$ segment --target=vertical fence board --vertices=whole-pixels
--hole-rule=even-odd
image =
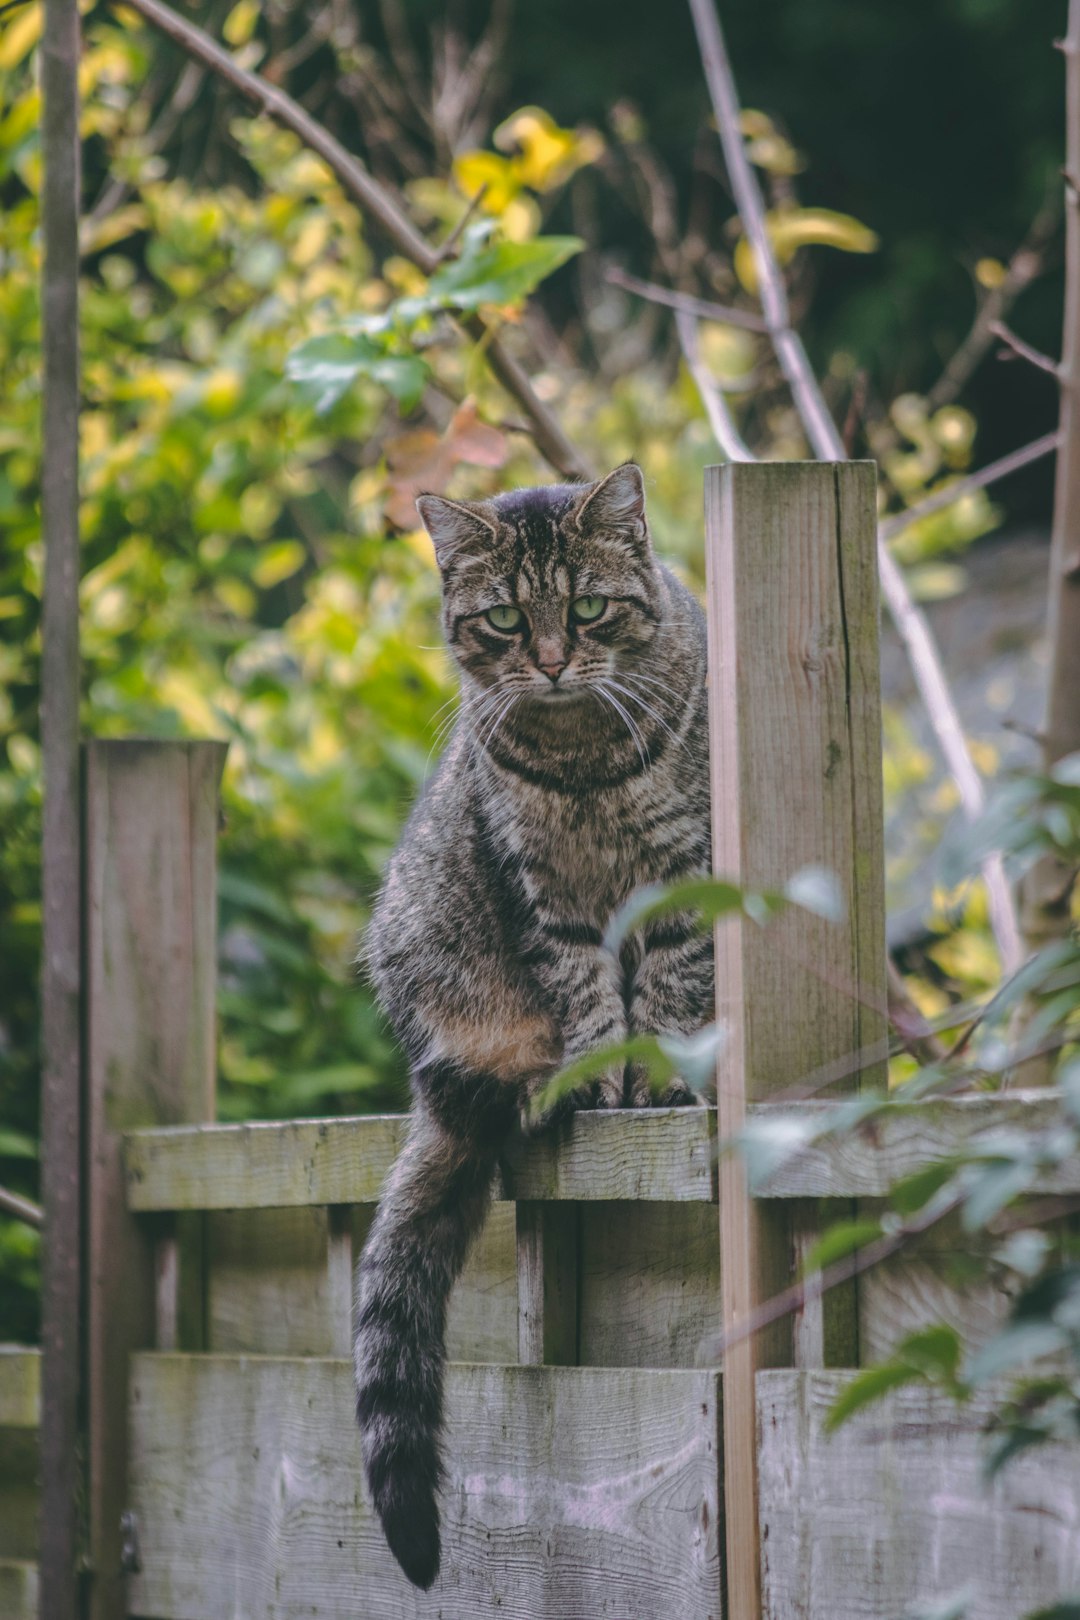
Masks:
[[[80,1377],[81,1122],[82,1054],[80,957],[82,918],[79,752],[79,522],[78,499],[79,373],[78,312],[79,256],[79,16],[76,0],[46,0],[41,56],[43,179],[42,209],[43,417],[42,523],[45,552],[41,687],[41,727],[44,786],[43,821],[42,1085],[41,1094],[43,1233],[42,1280],[43,1377],[48,1396],[41,1428],[42,1552],[41,1613],[45,1620],[65,1620],[75,1612],[78,1478],[77,1430]],[[32,1595],[32,1577],[9,1572],[4,1588],[14,1608],[16,1583],[23,1603]]]
[[[156,1291],[152,1236],[128,1216],[120,1134],[133,1127],[203,1121],[214,1117],[217,788],[226,752],[223,743],[90,742],[86,753],[87,1035],[88,1071],[88,1488],[91,1620],[113,1620],[126,1613],[120,1518],[127,1505],[127,1374],[130,1352],[153,1343]],[[174,1331],[178,1308],[175,1298],[166,1309]]]
[[[722,1140],[742,1128],[748,1102],[768,1097],[882,1040],[885,1028],[885,957],[874,471],[870,464],[730,465],[707,470],[705,491],[714,871],[745,886],[779,888],[801,867],[823,866],[836,876],[846,905],[844,920],[833,923],[793,907],[764,929],[744,919],[723,919],[717,928],[717,1012],[729,1035],[718,1069],[718,1129]],[[732,1620],[758,1620],[760,1608],[753,1379],[758,1366],[785,1363],[792,1355],[790,1322],[730,1347],[723,1358],[728,1613]],[[791,1276],[791,1237],[784,1211],[752,1205],[739,1161],[728,1156],[720,1166],[721,1314],[728,1331]]]

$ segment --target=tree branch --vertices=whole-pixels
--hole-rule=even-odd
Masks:
[[[933,411],[957,398],[991,346],[995,325],[1002,321],[1023,290],[1042,273],[1046,247],[1053,234],[1058,218],[1057,198],[1042,205],[1031,226],[1026,238],[1010,260],[1001,284],[988,292],[980,304],[968,334],[949,360],[937,381],[927,394],[927,407]]]
[[[350,198],[379,225],[398,252],[430,276],[440,264],[440,252],[428,243],[387,190],[330,133],[285,92],[242,67],[206,33],[184,19],[162,0],[129,0],[131,8],[250,102],[291,132],[324,160]],[[553,415],[535,393],[523,370],[479,316],[470,316],[460,323],[473,339],[484,345],[489,365],[504,388],[516,398],[527,419],[536,445],[559,474],[572,479],[588,478],[591,470]]]
[[[8,1215],[26,1224],[39,1229],[43,1226],[44,1216],[42,1208],[31,1200],[0,1186],[0,1213]]]
[[[748,462],[755,459],[745,444],[731,415],[723,394],[705,366],[700,354],[696,318],[682,309],[676,309],[675,319],[680,345],[705,409],[714,436],[728,461]]]
[[[814,453],[820,460],[848,460],[840,434],[829,413],[800,337],[792,327],[786,287],[767,232],[764,200],[742,139],[739,102],[714,0],[689,0],[706,78],[735,201],[754,258],[764,316],[780,364]],[[905,649],[932,728],[948,767],[957,782],[965,815],[973,821],[983,810],[985,797],[927,620],[910,595],[900,569],[879,534],[878,557],[882,594]],[[1024,957],[1012,896],[1000,857],[994,855],[983,864],[982,871],[987,887],[991,922],[1005,972],[1016,971]]]
[[[1054,452],[1059,445],[1059,434],[1054,430],[1018,450],[1011,452],[972,474],[963,477],[938,489],[906,510],[884,519],[878,527],[883,540],[892,539],[916,522],[952,504],[978,489],[986,487]]]
[[[608,270],[606,278],[609,283],[631,292],[649,301],[707,320],[712,320],[758,333],[765,333],[767,328],[763,318],[752,312],[663,287],[657,284],[639,279],[616,266]]]
[[[1000,354],[1001,359],[1019,358],[1057,378],[1059,369],[1057,363],[1049,356],[1036,349],[1018,336],[1002,321],[992,321],[989,326],[989,331],[1003,342],[1013,354]]]

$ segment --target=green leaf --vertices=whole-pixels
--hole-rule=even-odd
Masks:
[[[750,1190],[759,1195],[772,1176],[805,1149],[822,1132],[823,1126],[806,1117],[795,1114],[778,1113],[770,1116],[759,1116],[748,1121],[734,1142],[745,1163]]]
[[[740,909],[743,904],[743,891],[733,884],[719,878],[704,877],[683,880],[666,886],[657,884],[648,885],[635,892],[616,913],[609,924],[603,940],[604,948],[616,956],[627,937],[646,923],[658,917],[689,910],[698,912],[703,928],[721,916]]]
[[[952,1179],[958,1167],[958,1160],[949,1159],[922,1169],[894,1183],[890,1190],[890,1203],[899,1214],[909,1216],[918,1212]]]
[[[7,1128],[0,1128],[0,1157],[5,1158],[36,1159],[38,1155],[38,1146],[34,1139],[23,1133]]]
[[[826,868],[818,866],[807,866],[796,872],[785,886],[783,893],[785,898],[792,903],[829,921],[841,922],[846,914],[846,905],[842,889],[836,874]]]
[[[435,272],[420,300],[430,307],[476,310],[485,305],[502,305],[518,303],[530,294],[543,280],[585,246],[579,237],[558,237],[552,236],[519,243],[502,241],[490,246],[474,247],[472,242],[462,255]]]
[[[923,1375],[918,1368],[890,1361],[868,1368],[854,1376],[845,1386],[833,1404],[825,1420],[825,1432],[832,1433],[857,1412],[877,1401],[896,1388],[922,1379]]]
[[[1043,1319],[1014,1322],[987,1343],[972,1359],[967,1372],[968,1381],[975,1385],[981,1384],[1061,1350],[1067,1342],[1064,1330],[1052,1321]]]
[[[811,1248],[803,1260],[802,1271],[803,1276],[823,1269],[846,1257],[881,1236],[882,1229],[879,1222],[871,1219],[858,1219],[834,1222]]]
[[[342,399],[358,378],[364,377],[385,388],[406,412],[418,403],[430,373],[427,363],[417,355],[392,355],[363,334],[350,335],[342,331],[312,338],[291,351],[286,360],[285,375],[296,384],[318,414],[324,414]]]

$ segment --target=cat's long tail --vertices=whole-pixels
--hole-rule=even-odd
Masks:
[[[445,1359],[444,1334],[448,1299],[472,1238],[484,1223],[500,1137],[490,1130],[461,1136],[447,1132],[421,1106],[414,1114],[407,1144],[392,1170],[359,1265],[354,1346],[357,1406],[367,1480],[390,1548],[409,1580],[426,1591],[438,1573],[440,1558],[439,1514],[435,1495],[441,1479],[440,1447]]]

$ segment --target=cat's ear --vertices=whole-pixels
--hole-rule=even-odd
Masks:
[[[605,530],[629,535],[641,541],[646,540],[645,495],[642,473],[635,463],[627,462],[590,487],[576,509],[577,525],[582,532]]]
[[[416,507],[433,544],[439,568],[444,570],[460,556],[481,554],[489,550],[498,532],[493,509],[486,502],[463,502],[432,494],[420,494],[416,500]]]

